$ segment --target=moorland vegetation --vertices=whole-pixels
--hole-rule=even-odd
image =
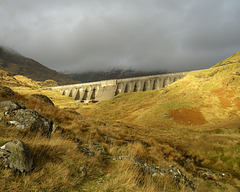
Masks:
[[[15,78],[2,71],[1,85],[9,87],[14,91],[14,95],[1,89],[0,94],[0,102],[14,100],[23,103],[27,109],[35,110],[40,115],[52,121],[55,126],[50,137],[43,136],[41,132],[19,129],[14,125],[8,125],[5,110],[1,108],[0,137],[0,147],[9,141],[20,140],[29,146],[34,158],[34,169],[28,173],[21,173],[17,170],[6,168],[2,161],[0,168],[0,191],[7,191],[150,191],[239,191],[240,187],[240,81],[240,63],[239,52],[221,63],[209,69],[191,72],[184,78],[162,89],[151,91],[121,94],[110,100],[97,103],[84,104],[50,90],[38,89],[45,85],[27,78]],[[42,94],[51,99],[54,105],[32,94]]]

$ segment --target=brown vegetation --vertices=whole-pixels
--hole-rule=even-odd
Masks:
[[[240,137],[239,133],[240,127],[239,115],[240,105],[240,90],[239,64],[234,64],[191,73],[183,79],[164,89],[138,93],[122,94],[109,101],[105,101],[95,104],[82,104],[58,93],[47,90],[36,90],[24,87],[14,87],[15,96],[10,98],[24,103],[26,107],[38,111],[41,115],[50,119],[62,128],[52,134],[50,139],[43,137],[39,134],[16,130],[15,126],[8,126],[0,122],[0,144],[10,140],[19,139],[29,145],[34,154],[35,160],[35,169],[29,174],[19,174],[0,166],[0,191],[7,191],[136,191],[192,191],[184,182],[176,183],[169,174],[160,174],[152,175],[144,172],[144,166],[136,166],[130,157],[136,157],[150,166],[156,166],[167,169],[170,165],[177,166],[182,173],[195,183],[196,191],[239,191],[240,185]],[[49,105],[31,95],[33,94],[45,94],[53,101],[55,105]],[[95,155],[89,156],[79,150],[79,145],[91,149]],[[6,100],[11,99],[6,95],[1,95],[0,100]],[[223,171],[226,176],[221,176]],[[102,154],[97,152],[103,150]]]

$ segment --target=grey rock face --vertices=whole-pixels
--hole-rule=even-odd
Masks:
[[[43,133],[41,134],[50,137],[52,132],[53,122],[50,120],[38,114],[35,110],[29,109],[21,109],[14,111],[15,115],[12,122],[14,123],[15,121],[17,128],[22,129],[30,130],[30,131],[34,132],[34,131]]]
[[[33,164],[34,160],[33,159],[33,155],[28,146],[21,141],[19,140],[15,140],[17,141],[12,141],[8,142],[4,145],[0,147],[0,160],[2,160],[5,165],[5,167],[8,167],[15,170],[19,170],[21,172],[30,172],[33,168]]]
[[[20,109],[24,109],[26,108],[24,104],[18,101],[11,100],[9,101],[4,101],[0,102],[0,110],[5,111],[11,111]]]

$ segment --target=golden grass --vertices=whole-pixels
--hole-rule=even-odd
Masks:
[[[36,166],[32,173],[25,175],[17,175],[8,169],[1,168],[0,186],[0,190],[5,191],[97,191],[179,191],[177,187],[168,176],[161,176],[153,177],[142,174],[138,167],[135,167],[130,160],[104,162],[98,154],[93,157],[88,157],[81,153],[77,149],[77,144],[73,138],[80,136],[80,143],[90,143],[94,140],[100,142],[112,157],[125,156],[138,157],[149,163],[156,164],[165,168],[170,164],[175,164],[186,155],[191,155],[199,159],[203,159],[203,166],[216,170],[229,172],[234,176],[233,185],[237,185],[239,176],[239,140],[238,131],[240,122],[236,122],[230,125],[215,126],[187,127],[178,128],[162,127],[151,128],[146,126],[138,126],[134,124],[125,123],[118,121],[98,121],[90,119],[86,119],[73,111],[59,108],[49,105],[45,105],[40,101],[28,95],[22,95],[16,94],[15,99],[24,103],[27,107],[32,108],[40,112],[43,116],[48,117],[61,126],[66,129],[66,133],[57,133],[52,135],[50,140],[36,133],[31,133],[16,131],[14,127],[10,127],[0,126],[1,132],[0,141],[5,141],[19,139],[29,145],[34,154]],[[216,190],[216,186],[200,179],[197,184],[198,189],[206,189]],[[104,134],[118,139],[118,141],[109,143],[100,134]],[[126,145],[122,145],[125,140],[139,141]],[[235,192],[235,188],[230,184],[226,182],[225,186]],[[87,175],[79,170],[84,166],[87,171]],[[180,191],[189,191],[183,184]],[[142,142],[148,143],[150,147],[146,147]]]
[[[233,63],[239,63],[240,61],[240,52],[238,52],[228,58],[218,63],[214,66],[212,67],[217,67]]]
[[[205,123],[210,124],[215,124],[229,119],[236,120],[240,117],[239,110],[239,105],[240,89],[238,88],[240,85],[240,64],[227,65],[220,68],[213,68],[205,70],[191,72],[184,78],[172,84],[165,88],[158,90],[143,92],[121,94],[110,100],[84,106],[82,105],[77,111],[87,116],[102,119],[120,120],[146,126],[173,126],[178,127],[186,124],[186,122],[181,123],[181,122],[170,115],[174,111],[178,111],[177,116],[183,116],[184,111],[194,108],[199,111],[199,116],[206,120]],[[188,124],[190,125],[202,124],[200,120],[198,122]],[[190,120],[193,117],[189,116]]]
[[[99,155],[89,157],[78,151],[76,137],[83,144],[90,144],[94,141],[99,142],[107,151],[110,157],[122,156],[135,156],[141,158],[149,164],[155,164],[166,168],[171,164],[177,165],[186,174],[191,178],[194,174],[194,166],[181,167],[181,161],[185,161],[189,157],[193,157],[195,165],[229,173],[233,176],[224,182],[215,177],[211,179],[220,182],[224,189],[197,177],[197,191],[238,191],[236,186],[240,187],[240,149],[239,122],[240,81],[238,73],[240,69],[239,64],[233,64],[228,66],[190,73],[186,77],[164,89],[146,92],[123,94],[119,95],[111,100],[100,102],[96,104],[82,104],[57,92],[46,90],[35,90],[30,88],[18,87],[13,88],[17,94],[13,99],[23,102],[29,108],[35,109],[43,116],[51,119],[55,123],[65,129],[63,133],[59,132],[52,135],[51,139],[45,138],[36,133],[17,132],[14,127],[10,127],[0,124],[0,144],[10,140],[20,139],[29,145],[35,156],[36,166],[32,173],[25,175],[14,174],[11,170],[0,167],[0,191],[7,191],[131,191],[190,191],[182,185],[180,190],[176,186],[168,176],[162,176],[152,177],[141,172],[138,167],[134,166],[130,160],[115,161],[105,160]],[[35,93],[46,95],[53,100],[55,106],[48,105],[30,95]],[[192,113],[205,119],[206,123],[200,123],[199,118],[189,123],[189,119],[184,123],[179,120],[185,118],[184,114],[189,117]],[[108,141],[101,135],[105,135],[118,139],[115,141]],[[82,172],[82,167],[86,168],[87,174]],[[126,140],[135,142],[124,144]],[[1,101],[9,98],[0,98]]]

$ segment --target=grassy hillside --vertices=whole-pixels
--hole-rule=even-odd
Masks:
[[[231,65],[199,71],[191,72],[184,78],[165,88],[159,90],[135,93],[121,94],[110,100],[92,104],[83,104],[54,91],[37,89],[23,86],[19,81],[19,86],[15,85],[11,87],[17,94],[13,99],[23,102],[27,108],[35,109],[43,116],[48,118],[63,128],[63,131],[58,131],[49,139],[35,133],[29,133],[16,130],[14,126],[7,126],[0,121],[0,144],[9,140],[20,139],[29,145],[36,160],[36,166],[32,173],[24,175],[17,174],[1,166],[0,187],[1,191],[57,191],[133,191],[148,192],[167,191],[194,191],[188,186],[189,180],[181,178],[179,184],[175,178],[179,178],[179,174],[173,177],[174,170],[168,167],[176,166],[183,175],[195,184],[196,191],[226,191],[237,192],[240,188],[240,137],[239,133],[240,127],[239,113],[240,109],[240,64],[236,63]],[[54,102],[55,106],[49,106],[30,95],[34,93],[47,95]],[[95,156],[88,156],[79,150],[79,145],[87,147],[94,150]],[[164,170],[162,174],[151,174],[152,169]],[[0,100],[6,100],[11,99],[0,95]],[[137,158],[138,162],[132,160],[132,157]],[[8,81],[0,81],[5,84]]]
[[[238,52],[228,58],[218,63],[214,66],[212,67],[216,67],[225,65],[233,63],[240,63],[240,52]]]
[[[7,71],[9,74],[14,75],[23,75],[36,81],[44,81],[50,79],[57,81],[60,84],[71,84],[79,82],[71,79],[67,76],[59,73],[46,67],[34,60],[29,58],[27,58],[19,54],[12,50],[10,50],[0,46],[0,69]]]
[[[148,191],[152,192],[159,191],[193,191],[182,182],[177,185],[171,177],[167,174],[152,176],[143,171],[145,168],[133,163],[130,157],[136,157],[148,163],[148,167],[161,167],[166,169],[171,165],[179,167],[182,173],[186,175],[190,180],[194,181],[197,191],[238,191],[238,186],[240,186],[239,151],[239,129],[240,121],[225,122],[225,124],[220,124],[212,126],[182,127],[175,128],[168,126],[155,127],[141,126],[129,123],[124,123],[120,121],[101,120],[85,117],[84,113],[78,114],[73,110],[83,106],[81,104],[65,96],[61,96],[59,93],[46,90],[39,90],[21,87],[15,87],[16,96],[12,99],[17,100],[25,104],[27,108],[34,109],[44,116],[52,120],[64,129],[53,134],[50,139],[43,137],[36,133],[30,133],[18,130],[13,126],[7,126],[0,122],[0,131],[1,129],[0,141],[4,142],[11,140],[20,139],[30,146],[35,158],[36,166],[32,173],[28,174],[17,174],[8,169],[1,167],[0,186],[0,191],[22,191],[119,191]],[[100,154],[94,149],[95,156],[88,156],[78,150],[79,143],[84,146],[93,146],[93,143],[99,143],[98,149],[104,149],[107,153]],[[29,95],[33,93],[39,93],[47,95],[54,101],[55,106],[47,105],[35,98]],[[226,173],[226,177],[218,176],[222,172]],[[0,100],[6,100],[10,99],[5,97],[0,96]],[[207,175],[206,179],[203,175]]]
[[[208,124],[217,124],[229,120],[236,120],[240,118],[240,63],[236,63],[231,65],[226,65],[219,68],[213,68],[205,70],[191,72],[184,78],[163,89],[145,92],[141,92],[124,94],[119,95],[110,100],[97,103],[93,105],[84,106],[77,111],[81,113],[103,119],[108,119],[125,121],[141,125],[154,127],[161,126],[194,126]]]

